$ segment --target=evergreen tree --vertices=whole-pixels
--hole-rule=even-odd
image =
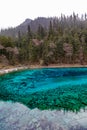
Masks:
[[[45,37],[46,33],[43,27],[39,24],[38,28],[37,33],[39,39],[43,39]]]
[[[32,34],[31,30],[30,25],[28,25],[27,31],[28,43],[32,38]]]

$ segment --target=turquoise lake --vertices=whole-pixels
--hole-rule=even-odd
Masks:
[[[0,76],[0,100],[18,102],[20,102],[32,109],[34,108],[45,109],[58,109],[58,110],[62,109],[66,110],[79,111],[82,107],[84,110],[87,105],[87,68],[43,68],[41,69],[30,69],[22,71],[16,72],[11,73]]]

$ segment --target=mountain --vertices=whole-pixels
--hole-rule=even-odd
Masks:
[[[54,19],[52,18],[39,17],[33,20],[31,19],[27,19],[22,23],[18,26],[14,28],[2,29],[0,33],[0,35],[13,37],[17,37],[18,35],[19,30],[21,33],[22,34],[26,34],[27,33],[27,29],[28,25],[30,25],[32,32],[36,32],[38,28],[39,25],[41,25],[46,29],[48,29],[50,22],[51,21]]]
[[[33,20],[29,19],[26,19],[24,22],[19,25],[20,26],[25,26],[29,24],[31,24],[29,23]]]

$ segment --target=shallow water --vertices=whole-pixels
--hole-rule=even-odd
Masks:
[[[81,107],[85,109],[85,106],[87,106],[87,68],[45,68],[43,69],[36,69],[28,70],[6,74],[2,76],[0,76],[0,100],[6,100],[6,101],[10,100],[20,102],[26,105],[30,108],[34,108],[37,107],[40,109],[63,109],[68,110],[79,111]]]

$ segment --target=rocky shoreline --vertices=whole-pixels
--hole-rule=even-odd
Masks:
[[[8,73],[15,71],[23,70],[28,69],[41,68],[63,68],[72,67],[70,68],[75,67],[87,67],[87,65],[73,64],[51,64],[47,66],[43,66],[36,64],[34,65],[28,65],[22,66],[24,65],[18,66],[8,66],[0,67],[0,75]]]
[[[19,103],[5,102],[1,101],[0,104],[0,130],[87,130],[87,108],[85,111],[81,110],[81,111],[77,113],[71,112],[65,112],[62,110],[60,111],[56,110],[50,111],[52,110],[46,110],[42,111],[36,108],[37,109],[32,109],[32,110],[23,105]]]
[[[12,72],[22,70],[28,69],[28,67],[26,66],[22,66],[24,67],[18,67],[6,69],[4,68],[0,70],[0,75]]]

